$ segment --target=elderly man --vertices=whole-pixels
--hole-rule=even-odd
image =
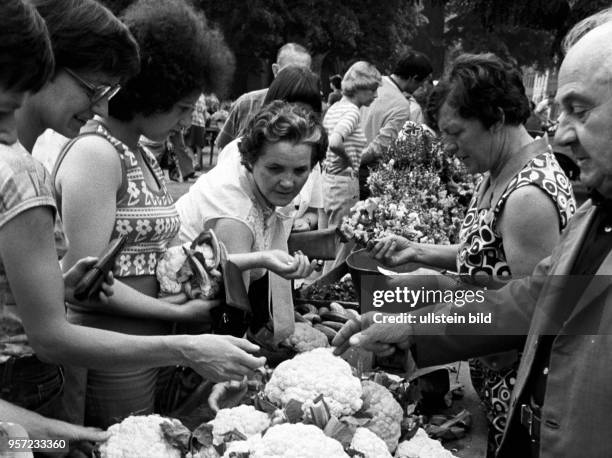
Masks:
[[[552,254],[538,265],[531,277],[512,281],[502,289],[487,293],[485,302],[475,301],[462,307],[452,304],[424,307],[411,313],[413,324],[380,323],[392,315],[370,313],[345,325],[335,340],[337,354],[350,344],[372,350],[382,355],[410,353],[418,365],[426,366],[513,349],[521,342],[521,333],[528,334],[511,401],[504,438],[498,452],[498,457],[612,457],[612,382],[612,232],[612,131],[612,47],[612,21],[594,28],[577,40],[569,50],[560,70],[557,97],[561,110],[556,141],[570,147],[578,160],[582,179],[594,194],[574,216]],[[490,324],[470,324],[468,319],[490,314]],[[428,324],[423,321],[447,322],[443,325]],[[461,316],[468,324],[461,324]]]
[[[251,115],[257,112],[261,107],[269,88],[265,88],[246,93],[239,97],[234,103],[231,108],[227,119],[216,140],[216,145],[219,150],[223,149],[228,143],[237,138],[242,134],[246,126]],[[280,48],[277,54],[276,62],[271,65],[272,71],[275,78],[281,69],[290,66],[304,66],[310,68],[311,64],[311,57],[308,51],[301,45],[294,43],[287,43]]]

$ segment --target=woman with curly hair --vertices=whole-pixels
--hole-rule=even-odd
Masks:
[[[191,301],[181,306],[171,306],[157,299],[159,288],[155,273],[158,260],[179,230],[180,222],[173,201],[166,187],[163,174],[153,155],[139,144],[140,136],[161,142],[173,131],[189,125],[193,108],[200,93],[218,91],[231,72],[233,59],[219,32],[209,26],[204,18],[183,0],[140,0],[126,9],[121,17],[140,47],[141,61],[140,72],[128,80],[109,106],[108,115],[96,117],[82,129],[80,136],[64,149],[57,162],[54,176],[56,193],[70,246],[64,262],[65,269],[85,255],[97,254],[113,239],[126,234],[129,240],[112,269],[116,279],[115,293],[108,306],[98,310],[69,304],[68,319],[82,325],[140,335],[161,335],[169,333],[172,320],[207,320],[209,311],[218,301]],[[150,413],[153,409],[157,369],[117,370],[110,367],[106,370],[81,370],[82,380],[87,382],[85,424],[106,427],[132,413]],[[240,378],[245,368],[257,368],[264,361],[246,353],[258,348],[245,341],[225,336],[210,336],[209,347],[202,359],[210,362],[212,376],[218,370],[222,378]]]
[[[299,104],[312,110],[318,117],[323,109],[320,94],[319,77],[307,67],[299,66],[287,66],[278,72],[276,77],[271,84],[264,99],[263,106],[277,100],[281,100],[291,103]],[[296,210],[294,217],[292,231],[296,232],[307,231],[317,228],[318,218],[318,209],[322,208],[321,179],[320,165],[316,164],[302,189],[292,203]],[[227,144],[219,154],[217,161],[218,165],[226,160],[240,161],[239,144],[241,140],[238,138]]]
[[[256,267],[242,275],[254,308],[258,302],[265,304],[265,310],[255,310],[251,330],[257,332],[268,322],[268,304],[272,306],[274,341],[280,341],[290,333],[294,318],[289,279],[309,276],[316,264],[298,252],[295,256],[288,255],[287,240],[292,227],[294,210],[288,207],[304,186],[314,165],[322,159],[327,146],[327,136],[316,115],[309,108],[281,101],[274,101],[261,109],[250,121],[244,134],[239,140],[240,161],[227,158],[198,180],[176,203],[181,220],[180,238],[182,242],[192,240],[204,229],[214,229],[230,254],[259,254],[263,257]],[[287,262],[284,269],[279,269],[270,263],[264,254],[269,250],[284,252]]]

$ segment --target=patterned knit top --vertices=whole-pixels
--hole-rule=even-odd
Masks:
[[[569,219],[577,211],[571,184],[552,153],[547,149],[529,161],[511,180],[493,208],[486,208],[478,199],[488,182],[486,176],[478,185],[465,216],[459,235],[461,242],[457,257],[457,269],[459,273],[474,276],[484,274],[498,278],[509,277],[511,274],[504,249],[502,236],[498,231],[496,226],[509,196],[516,190],[525,186],[537,186],[551,199],[557,209],[560,230],[564,229]]]
[[[114,277],[142,276],[155,275],[158,260],[163,254],[168,244],[178,233],[180,226],[180,220],[172,198],[165,185],[165,177],[153,154],[139,145],[139,155],[145,163],[141,164],[133,151],[125,144],[111,135],[103,125],[96,123],[92,130],[81,134],[78,138],[88,135],[100,135],[113,145],[121,161],[122,173],[122,183],[117,195],[115,221],[110,240],[127,234],[128,238],[126,245],[116,260],[113,270]],[[142,167],[149,167],[158,184],[159,190],[150,189],[145,180]],[[73,142],[70,142],[64,149],[57,161],[55,173],[57,169]],[[58,208],[61,205],[58,196]]]

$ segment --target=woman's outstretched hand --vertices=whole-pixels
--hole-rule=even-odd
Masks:
[[[252,375],[254,370],[264,365],[266,361],[265,357],[255,357],[251,353],[258,351],[260,347],[244,339],[226,335],[216,335],[202,334],[204,335],[185,336],[185,342],[182,349],[184,365],[191,367],[206,379],[216,382],[230,380],[243,380],[244,376]]]
[[[400,236],[394,235],[390,235],[375,241],[368,242],[367,249],[370,256],[387,266],[394,267],[412,261],[417,261],[417,251],[416,244]]]
[[[265,267],[269,270],[286,279],[293,279],[304,278],[310,275],[318,266],[317,260],[310,261],[306,255],[299,251],[292,255],[282,250],[270,250],[265,252]]]

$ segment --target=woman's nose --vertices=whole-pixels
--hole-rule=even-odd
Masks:
[[[289,189],[293,187],[294,185],[294,181],[293,177],[289,176],[286,176],[281,178],[280,183],[279,183],[281,187]]]

